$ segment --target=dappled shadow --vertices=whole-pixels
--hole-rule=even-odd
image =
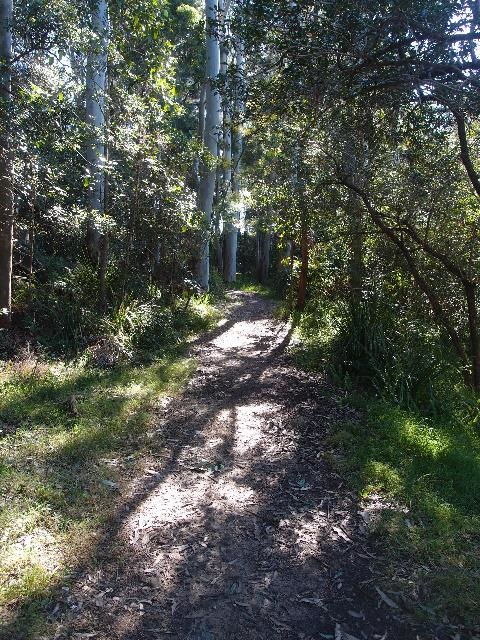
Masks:
[[[151,455],[148,468],[132,485],[131,493],[106,530],[106,537],[97,551],[96,569],[80,567],[63,595],[57,594],[52,609],[52,637],[106,640],[130,640],[180,638],[204,640],[342,637],[342,631],[360,638],[448,638],[447,631],[416,626],[397,609],[384,603],[375,589],[377,578],[371,566],[372,550],[358,520],[356,499],[322,457],[327,426],[348,414],[327,380],[295,369],[285,354],[292,332],[288,326],[272,319],[273,303],[253,295],[237,293],[238,304],[222,327],[192,344],[192,353],[201,364],[185,392],[159,411],[151,436]]]
[[[16,435],[17,439],[0,457],[0,489],[8,496],[8,484],[16,482],[16,473],[27,474],[31,471],[27,490],[33,495],[37,489],[42,493],[39,499],[43,507],[61,517],[67,517],[70,521],[81,520],[84,515],[81,511],[85,506],[85,492],[91,490],[89,484],[100,485],[102,478],[99,460],[121,441],[124,455],[129,438],[134,445],[134,439],[142,433],[144,426],[139,412],[133,413],[127,412],[128,396],[115,392],[118,385],[135,385],[137,379],[136,370],[130,366],[108,371],[86,370],[80,374],[62,379],[49,377],[37,381],[19,378],[17,384],[19,392],[10,400],[2,403],[0,416],[5,420],[12,420],[22,425]],[[144,400],[158,400],[158,386],[165,386],[177,377],[185,377],[184,371],[178,374],[175,363],[167,361],[150,366],[151,375],[158,378],[158,384],[144,390]],[[75,413],[69,400],[74,392],[75,396]],[[30,450],[27,444],[33,437],[34,441]],[[27,460],[19,458],[22,453],[27,456]],[[103,492],[107,493],[112,491],[104,487]]]

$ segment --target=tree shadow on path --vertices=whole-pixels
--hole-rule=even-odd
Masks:
[[[158,640],[169,638],[198,640],[303,639],[357,639],[451,638],[445,630],[417,626],[398,608],[386,604],[375,588],[379,579],[372,564],[375,553],[359,521],[357,500],[322,456],[329,424],[349,415],[325,377],[297,370],[285,352],[291,338],[291,327],[273,319],[274,303],[251,294],[236,293],[237,304],[223,326],[192,344],[192,351],[201,365],[185,392],[160,411],[152,436],[151,463],[147,473],[134,482],[131,495],[108,528],[96,556],[96,570],[79,570],[74,584],[58,604],[52,637],[104,640]]]

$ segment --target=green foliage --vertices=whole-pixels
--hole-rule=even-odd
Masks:
[[[58,353],[82,349],[114,319],[120,305],[157,305],[155,295],[149,299],[150,283],[162,292],[165,310],[149,323],[161,327],[160,315],[184,295],[195,248],[194,235],[198,224],[192,170],[197,153],[196,101],[202,76],[204,27],[196,2],[169,0],[159,2],[147,0],[131,5],[111,2],[108,60],[110,83],[106,97],[108,158],[105,167],[107,185],[105,212],[93,215],[87,208],[87,192],[91,182],[90,169],[86,166],[85,149],[93,133],[85,120],[84,87],[86,57],[96,36],[91,32],[91,3],[35,1],[17,4],[14,28],[14,53],[21,61],[12,116],[14,135],[15,187],[18,197],[14,259],[13,307],[16,327],[30,333],[30,339],[49,351]],[[107,273],[102,287],[99,263],[87,255],[85,239],[88,221],[93,219],[97,229],[108,238]],[[140,318],[149,314],[147,307],[137,312],[139,332],[143,331]],[[166,342],[169,336],[157,337]]]
[[[106,321],[104,326],[108,335],[115,336],[126,351],[135,353],[137,358],[148,359],[152,355],[161,352],[172,352],[190,335],[206,330],[218,316],[214,308],[203,297],[194,299],[188,308],[180,307],[174,309],[166,306],[159,301],[151,301],[144,303],[134,301],[130,304],[122,304],[112,318]]]
[[[230,100],[245,102],[243,122],[232,121],[244,133],[242,188],[250,204],[239,240],[238,263],[243,274],[255,274],[256,231],[273,234],[271,283],[267,289],[242,278],[240,288],[283,295],[285,316],[295,308],[302,267],[308,272],[309,301],[305,313],[293,315],[306,346],[302,355],[313,367],[323,366],[345,385],[376,396],[363,427],[345,424],[335,435],[350,461],[359,451],[355,476],[362,491],[378,490],[411,504],[418,522],[425,517],[431,527],[405,527],[395,514],[385,525],[385,535],[399,535],[419,563],[440,563],[443,581],[469,590],[464,614],[470,616],[479,597],[469,571],[479,569],[466,550],[479,514],[463,493],[478,493],[478,443],[471,430],[478,425],[478,402],[460,386],[461,374],[472,370],[479,300],[467,300],[468,290],[479,282],[479,185],[478,10],[473,2],[317,2],[242,0],[232,4],[232,32],[243,40],[247,57],[248,92],[232,80]],[[87,391],[120,374],[118,366],[163,355],[167,362],[178,345],[209,321],[208,301],[226,295],[221,276],[213,271],[211,293],[199,300],[191,273],[201,231],[209,232],[197,210],[198,162],[221,167],[222,162],[207,155],[198,140],[199,95],[204,73],[204,22],[199,0],[145,0],[111,3],[108,53],[106,210],[94,215],[86,208],[92,177],[84,154],[94,132],[85,118],[84,81],[87,54],[98,37],[91,30],[91,2],[28,0],[15,4],[14,37],[15,79],[11,114],[16,199],[13,331],[0,333],[0,357],[11,358],[27,343],[35,352],[83,354],[83,361],[113,370],[84,373],[93,383],[49,370],[42,379],[6,374],[4,418],[11,440],[28,457],[48,459],[46,432],[66,450],[65,465],[112,444],[115,430],[125,439],[123,407],[136,407],[128,392],[143,397],[133,380],[110,397],[85,400],[85,414],[65,425],[64,409],[53,401],[53,394],[85,384]],[[33,516],[21,502],[21,530],[39,529],[40,516],[49,522],[51,505],[82,504],[83,484],[65,494],[62,476],[51,482],[44,468],[28,489],[27,472],[15,457],[20,473],[15,482],[28,494]],[[50,568],[27,565],[10,595],[42,592]],[[87,254],[85,236],[92,219],[102,236],[102,260]],[[232,209],[228,200],[214,203],[227,222]],[[440,578],[429,575],[430,587],[440,601]],[[30,420],[39,450],[28,438]],[[462,615],[449,599],[444,607]],[[21,412],[21,402],[30,409],[30,418]],[[114,415],[110,429],[105,416]]]
[[[444,379],[459,381],[454,364],[454,358],[442,341],[437,331],[427,328],[414,320],[395,314],[395,301],[377,300],[365,301],[354,309],[348,304],[337,303],[329,308],[326,299],[319,301],[312,301],[300,318],[298,328],[302,337],[317,354],[317,367],[321,364],[329,369],[330,373],[346,384],[374,391],[380,396],[396,401],[400,406],[420,405],[433,412],[441,400]]]
[[[206,299],[224,299],[226,295],[227,288],[222,276],[217,269],[214,268],[210,270],[210,286],[208,295]]]
[[[280,300],[281,296],[275,286],[268,284],[264,285],[257,282],[250,276],[246,275],[241,275],[237,280],[235,284],[235,289],[237,289],[248,292],[256,293],[266,298]]]

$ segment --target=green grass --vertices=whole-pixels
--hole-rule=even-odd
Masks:
[[[255,293],[263,297],[276,300],[281,297],[272,284],[260,284],[251,277],[247,275],[242,274],[237,277],[236,282],[230,287],[236,290],[239,290],[250,293]]]
[[[114,515],[130,479],[141,470],[142,456],[147,455],[152,444],[147,434],[154,420],[154,410],[162,396],[175,394],[187,382],[196,364],[182,354],[187,336],[184,332],[174,349],[160,349],[161,355],[148,364],[124,365],[108,370],[94,369],[85,364],[56,362],[39,364],[32,361],[4,364],[0,371],[0,578],[0,616],[6,626],[0,628],[0,638],[39,638],[56,588],[77,567],[88,564],[95,555],[95,549],[105,527]],[[203,319],[193,323],[196,329],[206,329],[217,317],[209,308],[196,305],[195,310]],[[76,406],[72,412],[72,395]]]
[[[350,396],[348,402],[358,407],[363,417],[357,421],[338,424],[332,432],[330,440],[337,462],[363,498],[379,493],[399,507],[386,509],[374,528],[374,534],[380,537],[386,554],[383,569],[390,590],[397,590],[403,598],[405,606],[421,617],[439,620],[446,617],[451,621],[469,624],[474,622],[480,609],[480,437],[473,427],[455,415],[429,419],[414,411],[401,409],[388,402],[365,396]]]
[[[369,527],[371,534],[377,538],[383,550],[375,567],[384,578],[386,591],[395,592],[406,608],[420,618],[441,622],[445,620],[468,625],[477,622],[480,609],[480,435],[477,403],[456,379],[452,367],[443,367],[441,375],[434,369],[425,374],[426,381],[432,381],[432,398],[411,398],[402,405],[385,385],[374,392],[354,378],[339,375],[336,365],[343,355],[333,348],[339,332],[328,318],[312,313],[298,318],[297,341],[292,351],[300,365],[308,369],[325,369],[346,392],[345,404],[357,409],[358,419],[332,425],[326,455],[366,503],[371,499],[387,506]],[[422,354],[420,347],[414,357],[421,360]],[[405,357],[397,367],[403,367]]]

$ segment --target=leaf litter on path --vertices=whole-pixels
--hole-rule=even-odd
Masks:
[[[379,555],[361,529],[360,503],[324,456],[330,423],[353,416],[324,375],[300,371],[287,353],[290,326],[273,318],[274,303],[251,294],[233,293],[236,300],[227,323],[192,344],[191,355],[199,359],[200,370],[182,394],[157,407],[158,423],[151,425],[147,451],[135,454],[142,472],[134,481],[129,495],[121,483],[125,514],[108,532],[99,559],[99,571],[84,592],[85,577],[71,588],[81,592],[83,606],[63,620],[72,638],[86,630],[103,640],[143,640],[152,636],[152,629],[162,638],[197,640],[289,640],[317,638],[356,640],[382,638],[388,628],[392,638],[415,638],[416,634],[408,621],[399,618],[399,606],[376,585],[374,592],[387,607],[378,608],[375,596],[371,594],[372,568]]]

